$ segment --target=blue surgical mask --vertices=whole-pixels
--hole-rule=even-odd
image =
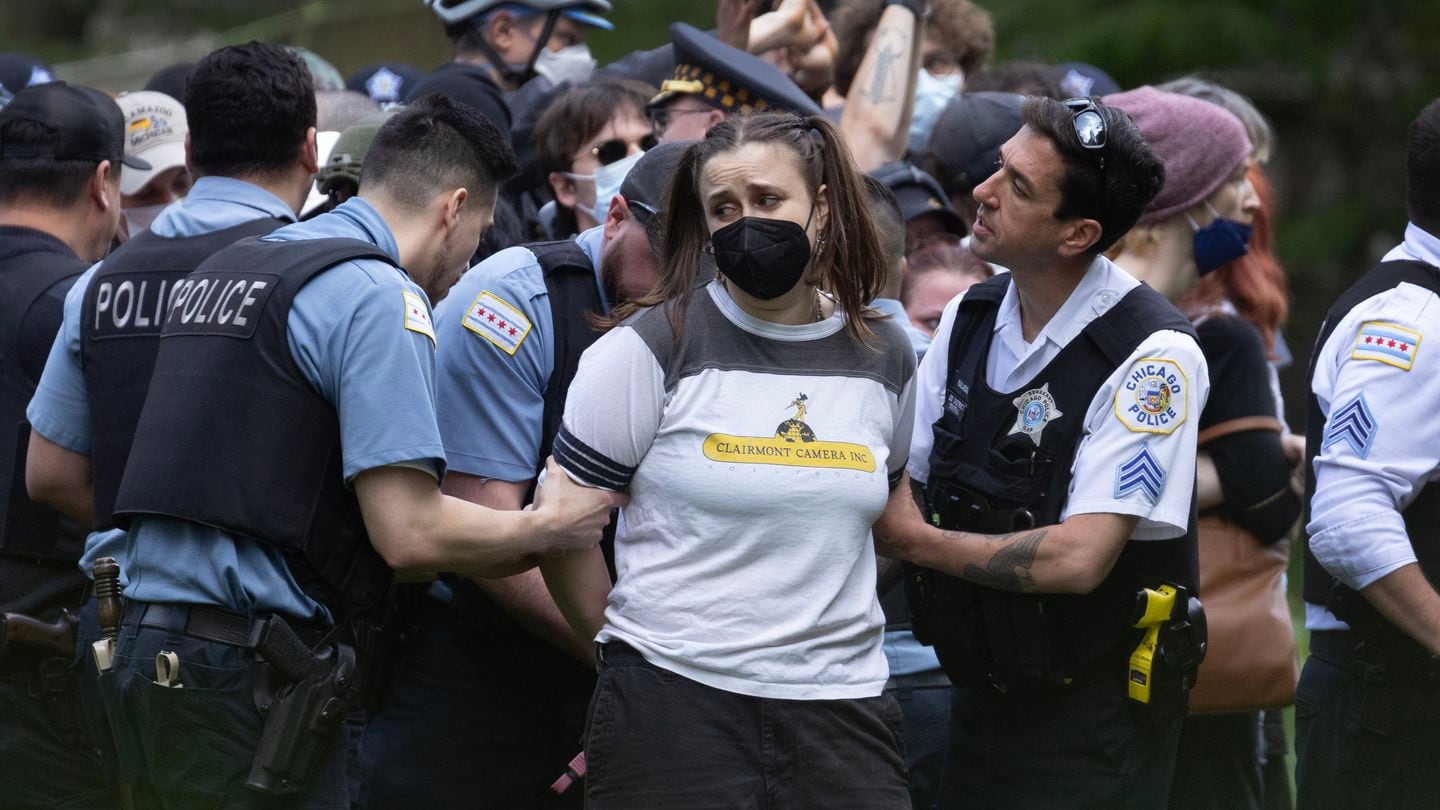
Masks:
[[[596,198],[593,212],[597,223],[604,223],[613,198],[618,195],[620,187],[628,173],[639,161],[645,152],[638,152],[625,158],[610,164],[597,167],[594,172]]]
[[[1212,222],[1201,228],[1190,218],[1193,230],[1193,250],[1199,276],[1203,276],[1248,253],[1248,244],[1252,231],[1252,226],[1222,217],[1207,202],[1207,205],[1214,217]]]
[[[911,143],[925,144],[944,107],[957,95],[963,84],[963,75],[959,70],[942,77],[936,77],[922,67],[919,72],[916,87],[916,97],[909,134]]]

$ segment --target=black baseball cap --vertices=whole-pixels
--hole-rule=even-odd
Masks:
[[[54,82],[22,89],[0,113],[0,124],[14,120],[30,120],[53,131],[54,135],[47,143],[8,144],[0,137],[0,160],[45,158],[120,163],[130,168],[145,170],[152,168],[148,161],[124,154],[125,116],[114,100],[98,90],[62,82]]]
[[[1026,97],[1014,93],[994,92],[976,92],[959,94],[943,110],[933,130],[926,149],[929,168],[949,195],[967,195],[994,172],[1000,156],[1000,147],[1020,130],[1022,125],[1021,111]]]
[[[958,236],[965,236],[968,231],[963,221],[955,211],[943,189],[933,177],[912,164],[904,161],[896,161],[880,166],[871,175],[886,185],[894,194],[902,215],[903,222],[907,223],[923,215],[932,214],[938,217],[946,230]]]
[[[649,230],[660,221],[655,217],[662,209],[665,197],[680,159],[696,141],[672,141],[658,144],[650,149],[635,163],[622,182],[619,192],[638,221]]]

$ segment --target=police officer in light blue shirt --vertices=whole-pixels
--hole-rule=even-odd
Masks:
[[[82,310],[86,292],[102,264],[95,264],[80,277],[65,299],[63,324],[46,365],[45,372],[27,414],[35,432],[46,442],[88,459],[92,440],[89,390],[84,373],[81,346]],[[224,176],[205,176],[197,181],[186,198],[166,209],[152,224],[149,232],[164,239],[177,239],[208,234],[251,222],[275,220],[295,222],[293,204],[285,202],[272,191],[248,181]],[[118,555],[125,534],[117,528],[109,528],[91,533],[79,567],[88,574],[97,558]]]
[[[282,47],[252,43],[219,49],[199,61],[188,83],[189,160],[199,178],[186,199],[166,209],[154,222],[81,276],[64,300],[63,319],[27,415],[33,427],[26,476],[36,495],[91,530],[79,567],[88,576],[96,558],[122,556],[123,534],[112,521],[113,503],[154,363],[166,290],[215,251],[243,237],[265,233],[296,219],[296,208],[309,189],[316,162],[314,135],[315,111],[313,84],[302,62]],[[81,608],[78,640],[86,720],[110,767],[114,761],[110,732],[96,693],[97,675],[88,649],[100,632],[93,598]],[[122,755],[119,767],[126,782],[132,769]]]
[[[135,783],[169,806],[265,799],[277,807],[333,806],[346,801],[344,748],[335,732],[368,671],[345,634],[352,621],[379,607],[395,568],[492,573],[527,555],[593,546],[610,506],[596,498],[545,499],[530,513],[502,514],[440,495],[444,463],[433,411],[434,334],[427,295],[443,295],[466,265],[492,215],[497,185],[515,171],[513,154],[498,131],[471,109],[437,96],[418,99],[382,126],[369,153],[361,194],[327,215],[222,250],[172,287],[151,383],[116,499],[116,521],[128,530],[120,564],[128,571],[127,610],[105,703],[126,745],[139,752]],[[297,732],[321,747],[312,761],[266,756],[297,741]],[[314,688],[323,696],[312,703],[298,700]]]
[[[389,807],[405,801],[434,806],[551,808],[580,805],[578,790],[557,798],[548,787],[575,754],[594,680],[590,639],[576,639],[550,598],[537,568],[503,579],[474,581],[452,576],[410,599],[409,619],[418,627],[381,711],[370,719],[362,744],[362,807]],[[661,237],[658,209],[676,164],[689,143],[660,144],[644,154],[621,182],[602,225],[583,232],[576,239],[519,246],[498,253],[468,271],[436,309],[438,418],[448,471],[443,491],[491,508],[517,510],[523,507],[546,456],[581,352],[598,336],[586,316],[607,312],[611,302],[633,299],[648,291],[654,275],[652,247]],[[485,785],[484,796],[475,797],[476,781]]]

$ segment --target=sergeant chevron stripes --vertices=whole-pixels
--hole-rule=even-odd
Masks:
[[[1363,459],[1367,457],[1378,428],[1378,424],[1363,394],[1359,393],[1345,405],[1331,414],[1328,420],[1322,444],[1322,450],[1334,444],[1343,443],[1348,444],[1358,457]]]
[[[1135,492],[1142,492],[1152,504],[1159,500],[1167,472],[1151,452],[1147,442],[1134,456],[1117,466],[1116,474],[1115,497],[1119,499]]]

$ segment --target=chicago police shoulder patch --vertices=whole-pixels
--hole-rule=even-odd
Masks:
[[[402,294],[405,312],[405,320],[404,325],[406,329],[425,335],[434,344],[436,340],[428,304],[421,296],[411,291],[405,290]]]
[[[1352,359],[1376,361],[1408,371],[1412,368],[1422,334],[1390,323],[1378,321],[1368,321],[1361,325],[1356,341],[1351,353]]]
[[[1132,364],[1117,390],[1115,402],[1115,412],[1118,419],[1131,431],[1161,434],[1172,434],[1187,418],[1188,377],[1176,361],[1164,358],[1141,358]]]
[[[466,329],[490,342],[502,351],[513,356],[530,331],[532,324],[515,306],[488,291],[482,291],[469,308],[462,322]]]

